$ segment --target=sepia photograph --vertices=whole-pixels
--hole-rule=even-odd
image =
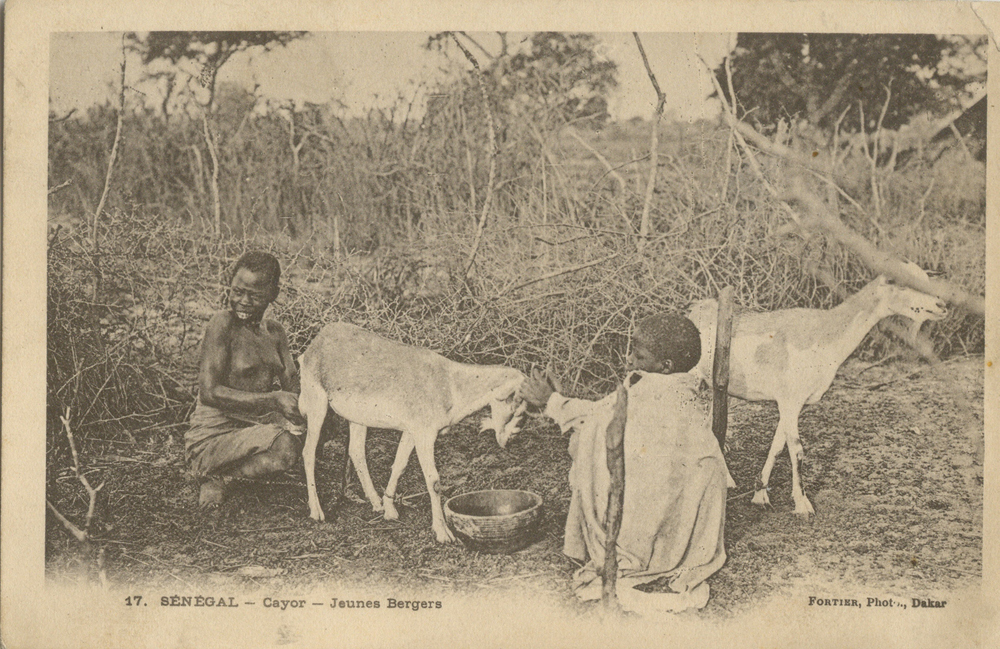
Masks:
[[[209,629],[220,644],[328,646],[438,645],[605,644],[608,638],[747,642],[769,626],[774,647],[797,642],[796,619],[836,647],[874,638],[886,646],[970,646],[996,632],[984,569],[984,494],[993,324],[987,324],[988,221],[996,221],[995,189],[988,201],[990,70],[998,46],[981,19],[978,29],[769,29],[651,28],[633,20],[554,30],[477,29],[342,29],[326,18],[307,31],[245,31],[254,21],[205,21],[224,30],[41,29],[47,119],[33,141],[44,161],[28,186],[5,174],[5,187],[47,197],[29,229],[35,243],[39,327],[5,324],[4,356],[28,370],[4,373],[4,412],[11,414],[20,379],[39,386],[38,475],[10,469],[19,452],[5,416],[4,617],[11,620],[11,489],[45,490],[29,554],[40,559],[30,589],[93,614],[70,625],[106,636],[64,635],[40,628],[3,639],[12,646],[113,646],[129,624],[156,646],[195,646]]]

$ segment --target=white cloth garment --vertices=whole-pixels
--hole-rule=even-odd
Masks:
[[[617,582],[617,595],[624,609],[638,611],[676,611],[705,606],[710,592],[705,580],[721,568],[726,558],[723,541],[727,484],[732,482],[706,412],[694,401],[698,380],[686,373],[670,374],[632,372],[624,379],[628,397],[624,438],[625,486],[622,518],[618,541],[619,576]],[[599,599],[601,590],[600,570],[604,563],[605,523],[610,476],[607,466],[606,434],[617,400],[617,392],[596,402],[567,398],[555,392],[550,398],[544,412],[558,423],[563,432],[572,432],[569,448],[573,461],[569,476],[572,496],[565,532],[564,554],[587,563],[574,574],[574,590],[582,600]],[[666,576],[671,593],[644,593],[634,587]]]

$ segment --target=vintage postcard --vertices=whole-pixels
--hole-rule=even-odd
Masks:
[[[4,647],[397,646],[616,646],[666,642],[692,646],[990,646],[998,640],[996,481],[998,129],[1000,3],[876,2],[293,2],[180,3],[10,0],[5,7],[4,96],[2,515],[0,630]]]

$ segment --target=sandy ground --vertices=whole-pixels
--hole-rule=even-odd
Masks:
[[[935,367],[907,360],[875,365],[849,360],[822,402],[804,409],[799,428],[805,449],[804,484],[817,513],[807,520],[792,513],[788,453],[781,454],[771,479],[772,510],[761,510],[750,503],[750,492],[762,465],[779,415],[774,404],[731,401],[727,460],[739,488],[730,491],[726,531],[727,564],[710,581],[713,596],[698,617],[725,618],[751,611],[780,596],[939,597],[980,585],[982,567],[983,357],[954,358]],[[107,481],[94,546],[104,549],[104,569],[111,586],[161,585],[177,592],[195,592],[206,585],[286,593],[313,591],[340,593],[531,596],[585,612],[570,594],[571,562],[561,554],[562,532],[569,500],[567,441],[548,420],[535,419],[503,450],[470,419],[438,440],[436,458],[446,493],[456,494],[483,488],[516,488],[534,490],[546,501],[540,541],[514,555],[486,555],[433,542],[428,499],[414,455],[397,492],[409,496],[397,522],[386,522],[366,502],[348,501],[333,522],[317,523],[309,519],[301,466],[266,484],[244,484],[219,510],[206,514],[195,507],[196,487],[185,475],[180,435],[139,446],[121,444],[90,450],[84,461]],[[49,515],[46,539],[46,571],[51,583],[70,584],[97,580],[96,551],[89,554]],[[387,479],[399,434],[373,430],[368,437],[369,464],[377,487]],[[330,440],[318,468],[320,495],[330,517],[344,439],[339,433]],[[87,502],[70,470],[59,468],[56,477],[58,506],[71,518],[81,521]],[[348,491],[361,495],[356,481]]]

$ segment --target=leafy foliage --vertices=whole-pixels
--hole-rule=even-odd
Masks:
[[[217,32],[177,31],[150,32],[144,37],[134,37],[134,45],[141,54],[143,63],[148,64],[157,59],[165,59],[175,64],[185,59],[221,66],[232,54],[254,47],[261,47],[266,51],[281,46],[285,46],[294,40],[303,37],[307,32],[282,31],[225,31]]]
[[[531,37],[528,51],[518,52],[498,68],[509,80],[500,80],[501,96],[506,96],[509,101],[537,104],[537,108],[545,107],[567,122],[590,119],[600,123],[607,120],[607,94],[617,86],[616,63],[600,56],[596,38],[591,34],[540,32]]]
[[[617,65],[602,55],[596,37],[587,33],[537,32],[529,39],[526,46],[510,55],[505,35],[501,33],[502,49],[498,55],[493,56],[480,49],[489,59],[483,67],[490,84],[489,94],[501,109],[501,114],[535,120],[539,127],[548,128],[559,124],[582,120],[603,123],[609,118],[607,96],[617,85]],[[446,32],[429,38],[428,47],[447,48],[451,34]],[[464,77],[441,91],[452,92],[474,81]]]
[[[958,98],[969,80],[965,67],[956,63],[956,58],[970,43],[931,35],[853,34],[754,34],[740,33],[731,61],[733,87],[740,113],[767,130],[780,120],[801,119],[828,132],[846,110],[852,111],[853,119],[845,120],[841,128],[847,133],[860,130],[858,108],[863,108],[867,131],[874,128],[890,91],[892,96],[881,126],[894,130],[921,112],[940,113],[956,107]],[[721,65],[714,71],[730,102],[725,66]]]
[[[140,36],[131,34],[131,48],[140,53],[143,64],[148,65],[158,60],[164,60],[175,66],[186,61],[194,62],[200,67],[200,73],[197,78],[200,85],[208,90],[208,105],[214,100],[215,82],[218,71],[233,54],[256,47],[266,51],[285,46],[297,39],[304,37],[307,32],[297,31],[230,31],[208,32],[186,31],[156,31]],[[164,101],[165,106],[175,86],[174,72],[160,73],[150,76],[169,77],[169,83]]]

